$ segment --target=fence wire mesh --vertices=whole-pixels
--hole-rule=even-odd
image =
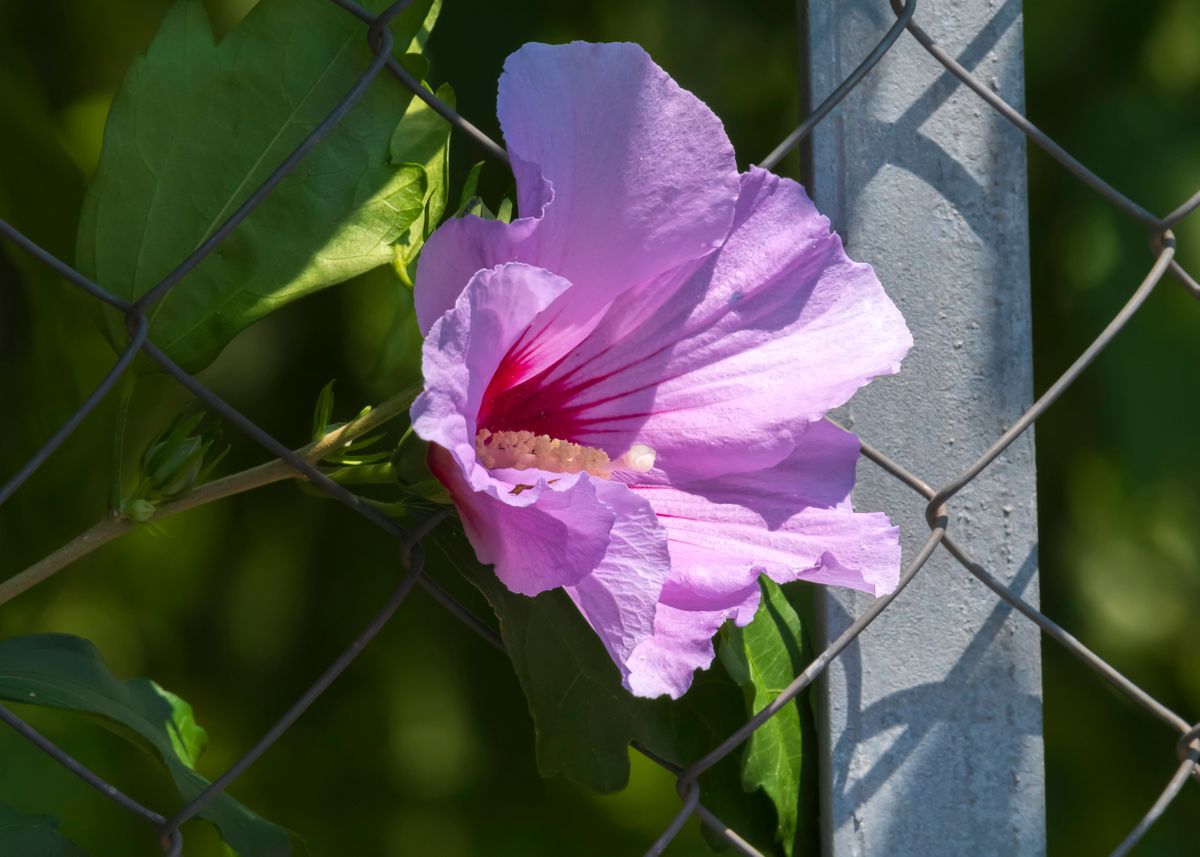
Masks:
[[[917,0],[889,0],[897,20],[856,69],[761,162],[771,170],[857,87],[906,31],[932,58],[1045,152],[1111,204],[1147,227],[1153,260],[1146,275],[1117,314],[1090,345],[1026,412],[962,473],[943,486],[933,487],[869,443],[862,442],[862,455],[925,498],[929,538],[905,568],[895,592],[876,601],[833,641],[768,705],[702,758],[683,769],[634,746],[676,776],[682,807],[645,854],[660,855],[693,814],[743,855],[762,855],[704,805],[699,777],[745,742],[765,722],[793,701],[887,609],[939,548],[950,553],[968,572],[1148,714],[1179,734],[1175,746],[1180,763],[1158,798],[1111,855],[1127,855],[1182,791],[1190,778],[1200,782],[1200,727],[1169,708],[1110,665],[1055,622],[1011,592],[948,533],[950,500],[984,471],[1066,391],[1129,322],[1168,273],[1200,300],[1200,283],[1175,260],[1176,243],[1172,228],[1200,206],[1200,190],[1165,216],[1156,216],[1089,170],[938,45],[915,21]],[[344,116],[385,69],[491,157],[508,166],[505,150],[427,90],[395,60],[388,24],[411,0],[399,0],[376,16],[351,0],[330,0],[362,21],[373,60],[334,109],[217,230],[152,288],[132,303],[117,297],[0,220],[0,234],[82,290],[124,314],[129,341],[107,375],[68,420],[0,489],[1,505],[64,443],[128,370],[141,351],[199,400],[281,461],[393,537],[404,573],[394,592],[361,633],[278,720],[237,762],[169,819],[129,797],[32,728],[10,709],[0,704],[0,720],[118,806],[155,828],[164,854],[175,857],[183,853],[182,825],[202,811],[265,753],[362,652],[418,584],[492,646],[504,648],[495,632],[423,573],[422,538],[441,520],[436,515],[419,528],[406,530],[320,471],[316,466],[281,443],[178,366],[149,339],[147,313],[235,229]]]

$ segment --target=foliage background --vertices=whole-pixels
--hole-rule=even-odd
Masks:
[[[506,663],[418,591],[347,676],[233,790],[267,818],[301,831],[314,854],[524,855],[638,853],[678,807],[671,779],[635,755],[631,787],[602,797],[536,775],[526,704]],[[191,701],[212,742],[200,770],[213,776],[234,760],[354,634],[391,589],[398,571],[391,544],[358,517],[282,485],[206,507],[168,524],[165,538],[135,532],[0,611],[0,636],[51,630],[93,639],[118,676],[149,675]],[[1037,429],[1044,608],[1163,701],[1185,713],[1200,711],[1200,625],[1192,621],[1200,596],[1199,398],[1188,375],[1200,355],[1200,307],[1170,282]],[[1047,0],[1026,5],[1028,100],[1031,118],[1091,167],[1151,209],[1165,212],[1200,184],[1200,7],[1189,0]],[[794,7],[779,0],[555,3],[448,0],[430,47],[434,81],[454,84],[461,112],[494,135],[494,87],[504,56],[525,41],[634,39],[723,118],[743,163],[764,155],[797,120]],[[129,61],[149,41],[168,0],[0,2],[0,214],[69,260],[86,176],[95,167],[104,113]],[[296,445],[305,441],[314,400],[323,383],[337,377],[342,418],[412,380],[404,291],[384,269],[296,304],[246,332],[202,378],[273,434]],[[1106,853],[1144,812],[1174,764],[1173,737],[1048,644],[1045,679],[1051,854]],[[1036,377],[1043,390],[1115,311],[1149,265],[1143,233],[1048,159],[1030,155]],[[10,474],[73,410],[112,362],[86,300],[6,249],[0,255],[0,473]],[[104,508],[108,479],[110,402],[6,505],[0,519],[0,577],[16,572],[93,522]],[[66,832],[94,856],[158,853],[146,830],[7,731],[0,731],[0,802],[63,816]],[[103,729],[53,712],[22,711],[63,747],[152,805],[169,789],[164,773]],[[1138,853],[1149,855],[1194,854],[1200,793],[1188,788]],[[183,400],[169,382],[140,387],[133,433],[147,440]],[[1200,270],[1200,215],[1178,228],[1184,264]],[[208,0],[209,12],[226,28],[244,14],[252,0]],[[201,823],[186,830],[191,855],[220,854],[217,838]],[[453,194],[478,153],[455,137]],[[250,465],[262,456],[235,438],[228,468]],[[707,854],[693,828],[670,853]],[[508,182],[489,166],[484,187],[497,194]]]

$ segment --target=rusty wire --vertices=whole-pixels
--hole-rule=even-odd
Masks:
[[[1030,428],[1122,330],[1168,273],[1199,298],[1200,283],[1175,260],[1175,238],[1170,228],[1200,207],[1199,191],[1165,216],[1155,216],[1084,166],[941,48],[915,21],[917,0],[889,0],[897,20],[859,66],[763,160],[762,167],[773,168],[861,83],[906,30],[929,55],[1051,157],[1107,201],[1148,228],[1154,257],[1148,272],[1124,306],[1084,352],[992,446],[957,477],[936,489],[864,441],[862,455],[927,499],[928,541],[903,571],[896,591],[872,603],[838,638],[830,643],[773,701],[702,758],[683,769],[635,744],[637,750],[676,776],[682,804],[678,813],[646,853],[660,855],[693,814],[743,855],[762,855],[704,806],[699,776],[744,743],[761,725],[794,700],[895,600],[940,546],[1000,598],[1136,704],[1177,733],[1178,766],[1156,802],[1111,855],[1127,855],[1192,778],[1200,781],[1200,727],[1161,703],[994,577],[948,534],[949,503],[959,491],[981,474],[1014,440]],[[408,532],[297,455],[175,364],[148,339],[147,310],[192,271],[275,187],[359,99],[384,68],[490,156],[507,166],[505,150],[419,84],[392,56],[392,37],[386,25],[412,1],[398,0],[377,16],[351,0],[330,0],[363,22],[373,60],[335,108],[212,235],[163,279],[134,302],[122,301],[0,220],[0,233],[78,288],[125,314],[128,341],[111,370],[68,420],[0,489],[1,505],[52,455],[117,383],[141,351],[211,409],[327,493],[396,538],[403,574],[394,592],[362,632],[258,742],[209,786],[169,819],[134,801],[36,731],[6,706],[0,706],[0,719],[62,766],[122,808],[155,827],[164,854],[173,857],[183,852],[182,825],[202,810],[272,746],[349,665],[393,615],[417,583],[459,619],[497,648],[504,648],[495,632],[423,573],[422,539],[439,516]]]

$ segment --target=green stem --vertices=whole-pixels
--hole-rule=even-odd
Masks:
[[[105,544],[136,528],[137,524],[125,518],[106,517],[38,562],[0,584],[0,606]],[[162,504],[148,521],[160,521],[196,507],[286,479],[305,477],[282,460],[274,460],[235,474],[203,484],[175,500]],[[343,449],[355,439],[383,425],[406,411],[417,392],[417,388],[410,388],[324,436],[319,440],[295,451],[310,464],[315,464],[339,449]]]
[[[330,478],[342,485],[365,484],[395,484],[397,479],[390,462],[382,462],[377,464],[349,466],[339,468],[327,473]]]

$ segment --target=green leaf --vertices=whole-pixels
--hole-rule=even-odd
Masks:
[[[420,54],[424,53],[434,25],[440,14],[443,4],[443,0],[433,0],[433,3],[415,3],[399,17],[410,16],[410,20],[419,20],[420,24],[406,52],[410,54]],[[422,20],[419,16],[422,8],[427,9]]]
[[[810,660],[799,616],[779,586],[764,577],[761,581],[763,597],[754,621],[743,629],[730,626],[720,648],[720,658],[729,673],[745,690],[750,715],[759,712],[780,694]],[[795,852],[800,825],[809,825],[804,832],[805,842],[812,836],[816,818],[815,795],[807,793],[802,762],[806,741],[805,706],[794,701],[765,722],[750,738],[743,758],[742,783],[747,792],[762,789],[775,805],[778,821],[776,837],[789,857]]]
[[[528,702],[535,729],[537,766],[544,777],[560,775],[596,791],[609,792],[624,788],[629,778],[629,745],[633,740],[662,758],[682,767],[702,757],[745,721],[741,690],[718,668],[698,673],[690,691],[679,701],[641,699],[622,687],[617,670],[595,633],[561,589],[530,598],[509,592],[491,570],[476,563],[468,543],[442,529],[431,540],[438,550],[429,559],[435,569],[440,555],[469,579],[486,597],[499,618],[502,637]],[[704,803],[724,821],[766,853],[773,853],[774,816],[769,803],[742,790],[736,752],[700,778]]]
[[[421,213],[394,246],[396,270],[407,284],[411,285],[415,276],[416,259],[423,244],[441,220],[446,207],[449,178],[449,150],[451,126],[445,119],[422,100],[414,97],[403,120],[397,127],[390,144],[390,155],[392,164],[418,167],[424,171],[426,188]],[[453,108],[456,104],[454,92],[448,84],[444,84],[433,94]]]
[[[464,182],[458,206],[451,216],[456,218],[464,216],[478,201],[478,184],[485,162],[479,161],[472,166]]]
[[[474,164],[464,182],[458,206],[450,217],[457,218],[472,215],[487,220],[496,220],[510,224],[514,213],[515,184],[511,185],[500,201],[495,212],[491,210],[478,193],[478,186],[484,162]]]
[[[0,854],[17,856],[26,855],[40,857],[87,857],[84,853],[59,831],[57,819],[42,815],[25,815],[0,802]]]
[[[108,670],[96,648],[86,640],[63,634],[39,634],[11,638],[0,643],[0,700],[84,713],[93,717],[159,758],[174,780],[183,802],[192,799],[209,784],[193,769],[207,743],[206,733],[196,722],[191,707],[184,700],[147,679],[117,680]],[[297,835],[258,816],[225,793],[199,814],[217,827],[226,843],[242,857],[289,857],[306,853]]]
[[[337,380],[330,380],[320,391],[317,402],[315,406],[311,436],[313,442],[319,441],[330,431],[329,427],[334,405],[334,387]]]
[[[81,270],[114,292],[129,299],[143,295],[217,229],[341,100],[372,60],[363,23],[327,0],[263,0],[217,45],[202,0],[176,0],[146,53],[132,64],[109,114],[100,162],[85,201],[78,234],[77,259]],[[404,86],[383,72],[354,107],[216,250],[151,309],[151,338],[189,372],[204,368],[236,334],[263,316],[296,299],[392,261],[392,247],[424,213],[428,187],[424,168],[392,162],[388,147],[412,99]],[[392,23],[396,44],[417,46],[431,24],[431,0],[417,0]],[[123,320],[109,312],[106,333],[115,344],[125,342]]]
[[[505,223],[511,223],[512,218],[514,211],[514,205],[511,197],[505,195],[501,200],[496,212],[496,219]]]

